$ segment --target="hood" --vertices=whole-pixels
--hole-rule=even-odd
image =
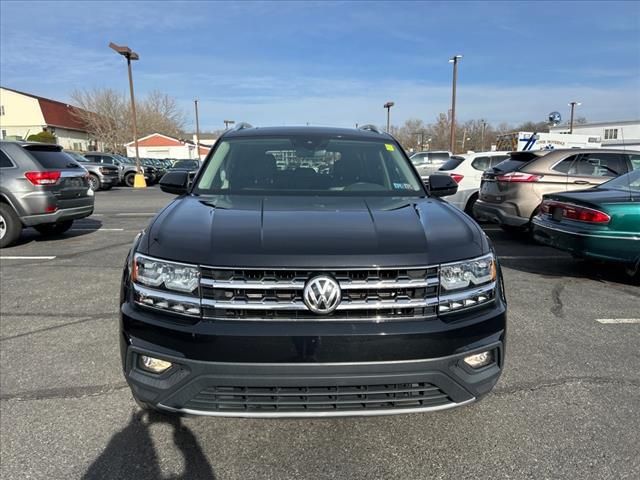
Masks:
[[[246,196],[228,196],[204,197],[186,196],[177,199],[158,215],[149,228],[140,252],[160,258],[211,266],[257,267],[306,267],[317,268],[433,265],[478,256],[489,251],[488,241],[478,226],[463,213],[439,199],[425,198]]]

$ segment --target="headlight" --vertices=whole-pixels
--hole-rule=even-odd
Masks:
[[[482,305],[494,301],[497,274],[496,267],[496,262],[492,253],[484,256],[460,262],[440,265],[440,293],[438,310],[441,314]]]
[[[163,287],[168,290],[190,293],[198,288],[200,275],[197,267],[155,259],[139,254],[135,254],[133,263],[132,276],[133,281],[150,287]]]
[[[442,265],[440,272],[440,279],[441,287],[445,290],[450,291],[463,289],[495,281],[496,277],[496,269],[494,256],[490,253],[489,255],[466,261]]]

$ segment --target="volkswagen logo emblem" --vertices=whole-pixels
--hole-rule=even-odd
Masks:
[[[303,293],[303,301],[310,311],[319,314],[328,314],[334,311],[340,303],[341,297],[341,292],[340,287],[337,281],[331,277],[320,275],[310,279],[305,286]]]

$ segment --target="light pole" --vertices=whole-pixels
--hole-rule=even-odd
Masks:
[[[387,109],[387,127],[386,129],[387,133],[390,133],[390,109],[395,105],[393,101],[389,101],[384,104],[383,108]]]
[[[453,64],[453,72],[452,93],[451,116],[450,148],[451,152],[455,154],[455,118],[456,96],[457,70],[457,66],[458,62],[462,57],[462,55],[455,55],[448,61]]]
[[[196,132],[196,143],[197,157],[199,161],[200,159],[199,147],[200,139],[199,126],[198,105],[198,99],[194,99],[195,109]]]
[[[482,120],[481,140],[481,151],[484,152],[484,141],[485,131],[487,123],[485,120]]]
[[[568,133],[572,134],[573,133],[574,115],[574,111],[576,106],[580,106],[581,104],[582,103],[575,101],[573,101],[568,104],[571,108],[570,121],[570,132]]]
[[[128,73],[130,92],[132,115],[132,122],[136,161],[136,172],[134,179],[134,188],[142,188],[146,187],[144,175],[141,170],[138,147],[137,124],[133,83],[131,65],[131,61],[139,60],[139,55],[127,46],[120,46],[110,42],[109,47],[127,59]]]
[[[235,124],[235,121],[233,120],[223,120],[223,121],[225,125],[225,130],[227,130],[229,129],[229,125]]]

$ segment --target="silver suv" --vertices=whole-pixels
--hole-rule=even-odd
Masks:
[[[556,149],[558,150],[520,151],[511,153],[510,158],[487,170],[483,174],[478,199],[473,208],[476,218],[488,220],[500,224],[503,229],[511,231],[530,229],[531,220],[538,210],[544,194],[563,192],[594,187],[612,178],[625,174],[634,168],[639,152],[607,149]]]
[[[62,151],[61,146],[49,144],[18,142],[0,142],[0,248],[7,247],[16,241],[23,227],[33,227],[43,235],[56,235],[68,231],[74,220],[92,215],[94,208],[94,194],[89,185],[87,171]]]
[[[66,154],[70,156],[87,170],[89,174],[88,180],[90,188],[94,191],[101,190],[108,190],[120,182],[118,166],[98,163],[91,161],[79,153],[71,151],[65,151]]]

